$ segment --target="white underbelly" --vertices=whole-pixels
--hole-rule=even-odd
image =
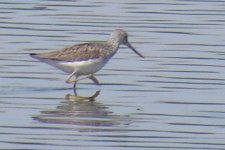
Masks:
[[[104,66],[106,62],[102,61],[104,60],[99,59],[95,60],[93,59],[91,60],[84,61],[70,62],[58,62],[57,67],[58,68],[64,71],[64,72],[71,73],[75,71],[76,71],[78,75],[85,75],[92,74],[98,71]]]

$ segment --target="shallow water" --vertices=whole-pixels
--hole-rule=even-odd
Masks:
[[[140,1],[134,0],[114,1],[110,2],[105,0],[97,1],[77,1],[47,0],[29,1],[1,0],[0,5],[0,99],[0,149],[18,150],[23,149],[35,150],[76,149],[110,149],[114,150],[137,149],[155,149],[159,150],[176,149],[197,149],[222,150],[225,146],[225,92],[225,53],[224,48],[225,44],[225,1],[177,0],[168,1],[164,0]],[[74,95],[72,85],[64,83],[67,74],[29,57],[29,53],[59,49],[69,45],[86,41],[107,40],[108,34],[117,28],[124,28],[129,34],[129,40],[138,51],[144,55],[145,59],[140,58],[127,48],[122,46],[118,52],[101,71],[95,74],[102,86],[95,86],[88,79],[78,83],[78,96]]]

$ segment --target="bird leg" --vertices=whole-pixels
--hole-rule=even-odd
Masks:
[[[97,77],[96,79],[92,73],[91,75],[85,76],[81,78],[77,78],[75,75],[75,80],[72,82],[74,82],[73,91],[74,89],[74,94],[77,95],[76,88],[77,81],[82,80],[88,78],[92,80],[95,84],[99,85],[99,80],[98,82]]]
[[[75,82],[88,78],[92,80],[95,84],[99,84],[98,80],[95,78],[93,74],[85,76],[78,78],[77,78],[75,74],[77,73],[75,72],[72,73],[67,77],[65,81],[67,82],[65,83],[71,83]],[[70,79],[75,75],[75,79],[74,80]]]
[[[88,78],[92,80],[95,84],[99,85],[99,80],[98,82],[97,78],[95,78],[93,74],[85,76],[75,79],[73,82],[75,82]]]
[[[75,75],[75,80],[76,80],[77,77],[76,77],[75,73],[76,75],[76,71],[75,71],[73,72],[67,77],[65,81],[67,83],[71,83],[76,81],[71,81],[73,80],[70,79]]]
[[[92,74],[90,75],[85,76],[78,78],[77,77],[75,74],[77,73],[75,71],[69,75],[66,79],[65,82],[67,83],[71,83],[75,82],[88,78],[90,78],[94,83],[99,84],[97,80]],[[70,79],[75,75],[75,79],[74,80]]]
[[[74,82],[74,84],[73,88],[75,96],[77,96],[76,87],[77,82]]]
[[[97,77],[96,79],[93,74],[88,78],[91,79],[95,84],[99,85],[100,84],[98,80],[97,81]]]
[[[72,82],[76,82],[87,78],[89,78],[93,75],[86,75],[88,76],[84,76],[79,78],[74,78],[76,79]]]

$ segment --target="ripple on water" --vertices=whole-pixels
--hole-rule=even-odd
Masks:
[[[2,0],[0,4],[0,26],[1,30],[0,37],[1,41],[0,52],[0,141],[2,149],[75,149],[100,149],[197,149],[220,150],[224,149],[224,119],[225,115],[224,104],[224,89],[225,85],[224,70],[224,1],[192,1],[188,0],[172,1],[135,1],[94,1],[90,2],[80,1],[24,1],[12,1]],[[69,45],[85,41],[102,41],[108,38],[108,34],[116,28],[124,28],[129,34],[129,42],[147,58],[143,59],[139,58],[125,47],[121,47],[117,54],[97,75],[102,86],[96,86],[87,80],[79,82],[78,95],[74,96],[72,86],[64,83],[65,74],[47,65],[34,60],[29,57],[29,53],[59,49]]]

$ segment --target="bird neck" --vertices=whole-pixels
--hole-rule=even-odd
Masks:
[[[118,40],[114,38],[110,37],[108,41],[107,42],[110,46],[112,49],[110,49],[114,52],[116,52],[119,48],[120,44],[119,40]]]
[[[106,51],[105,52],[105,56],[107,57],[105,57],[108,61],[109,59],[110,58],[116,53],[119,48],[120,44],[118,41],[114,40],[112,40],[111,38],[107,41],[107,45],[108,47]]]

